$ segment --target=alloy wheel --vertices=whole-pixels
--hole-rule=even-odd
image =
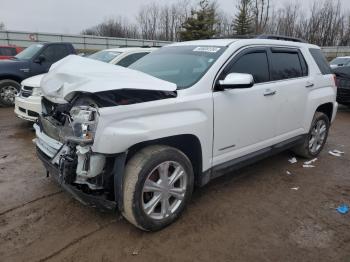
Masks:
[[[175,213],[183,201],[185,196],[187,185],[187,175],[184,168],[177,162],[171,161],[167,161],[160,164],[150,172],[145,181],[142,193],[142,206],[144,213],[152,219],[159,220],[164,219]]]
[[[311,134],[309,142],[309,149],[312,154],[316,154],[320,149],[323,145],[326,137],[327,131],[327,126],[326,122],[322,119],[320,119],[320,120],[316,122],[311,132]]]
[[[6,86],[0,89],[0,96],[1,100],[5,102],[6,103],[10,104],[14,104],[16,95],[18,94],[18,91],[16,87],[12,86]]]

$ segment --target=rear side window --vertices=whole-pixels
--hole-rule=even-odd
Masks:
[[[267,56],[266,52],[254,52],[252,53],[248,53],[239,58],[226,73],[226,74],[233,73],[244,73],[251,74],[254,78],[255,83],[260,83],[269,81],[269,68]]]
[[[0,56],[15,56],[16,54],[16,49],[11,47],[0,47]]]
[[[68,48],[64,45],[49,45],[42,53],[42,55],[46,58],[46,62],[48,62],[53,63],[58,61],[70,54]]]
[[[281,80],[301,77],[305,76],[307,73],[305,61],[303,61],[301,56],[298,51],[284,51],[276,50],[272,49],[271,58],[271,74],[272,80]]]
[[[125,67],[128,67],[144,56],[148,54],[148,52],[141,52],[139,53],[131,54],[128,56],[120,60],[117,64],[117,65]]]
[[[330,67],[324,55],[320,49],[312,48],[309,49],[309,50],[314,59],[320,70],[323,75],[332,74],[331,68]]]

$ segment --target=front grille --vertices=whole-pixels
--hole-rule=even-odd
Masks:
[[[20,107],[18,108],[21,112],[26,113],[26,110],[24,108]]]
[[[58,141],[48,136],[43,132],[39,126],[40,125],[35,124],[34,127],[36,134],[36,138],[35,142],[37,146],[38,147],[39,147],[41,151],[45,153],[48,157],[53,158],[62,146],[62,144]]]
[[[27,112],[29,116],[33,117],[37,117],[40,115],[38,113],[30,110],[27,111],[29,112]]]
[[[23,89],[27,91],[32,91],[33,89],[33,87],[25,86],[23,86]]]
[[[22,86],[21,93],[20,91],[20,96],[26,98],[32,95],[33,89],[33,87],[26,86]]]

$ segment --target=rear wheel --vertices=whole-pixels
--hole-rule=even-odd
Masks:
[[[141,229],[149,231],[154,231],[162,229],[177,220],[183,211],[192,194],[194,181],[193,176],[193,171],[191,163],[185,154],[174,148],[166,146],[151,146],[143,149],[130,159],[126,167],[124,186],[124,205],[123,216],[130,222]]]
[[[316,112],[313,119],[310,131],[306,137],[303,144],[293,149],[296,154],[302,157],[309,158],[313,158],[317,156],[322,150],[326,142],[328,135],[330,124],[328,117],[324,113],[320,112]]]
[[[5,106],[13,106],[15,102],[15,98],[16,96],[20,91],[20,84],[17,82],[13,80],[7,79],[8,80],[4,80],[0,81],[0,105]]]

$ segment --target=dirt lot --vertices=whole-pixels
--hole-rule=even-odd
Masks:
[[[350,214],[344,215],[338,214],[335,207],[342,203],[350,204],[350,110],[343,109],[332,128],[326,148],[315,164],[315,168],[303,169],[301,160],[293,165],[287,162],[292,153],[286,152],[275,156],[232,174],[220,178],[205,187],[195,191],[193,199],[185,213],[179,221],[161,232],[153,233],[142,232],[129,224],[117,214],[108,214],[83,206],[58,187],[53,180],[46,178],[44,170],[36,157],[32,139],[34,135],[30,124],[15,118],[11,109],[0,108],[0,261],[256,261],[350,261]],[[326,153],[332,149],[337,149],[347,152],[343,157],[335,157]],[[287,170],[294,174],[286,175]],[[299,190],[292,190],[293,187],[299,187]]]

